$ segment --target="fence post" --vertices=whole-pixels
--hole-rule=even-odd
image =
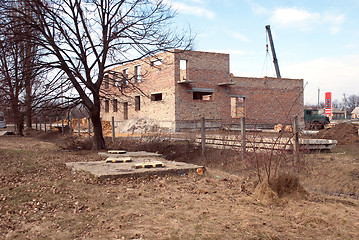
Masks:
[[[242,140],[241,144],[242,152],[242,156],[241,154],[242,162],[245,158],[246,152],[246,132],[245,117],[242,117],[241,120],[241,135],[242,139],[240,140]]]
[[[298,123],[298,116],[295,116],[293,119],[292,128],[294,136],[293,143],[293,155],[294,153],[296,163],[298,163],[299,159],[299,140]]]
[[[202,149],[202,153],[203,157],[205,155],[206,145],[205,129],[205,117],[202,117],[201,122],[201,137]]]
[[[68,114],[69,118],[69,123],[68,121],[69,125],[69,129],[71,135],[73,131],[72,120],[71,112]]]
[[[86,119],[88,120],[88,136],[90,139],[91,135],[91,129],[90,118]]]
[[[80,137],[80,118],[78,118],[78,137]]]
[[[114,116],[112,116],[112,122],[111,120],[112,128],[112,141],[115,142],[115,129],[114,120]]]

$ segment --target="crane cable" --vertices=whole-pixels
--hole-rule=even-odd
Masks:
[[[272,64],[268,64],[268,60],[269,62],[271,58],[271,55],[269,51],[268,36],[267,31],[266,33],[266,54],[262,68],[261,75],[262,78],[263,76],[264,69],[265,67],[265,74],[264,76],[269,76],[267,75],[268,73],[268,65],[272,66],[272,73],[274,77],[275,75],[275,74]]]

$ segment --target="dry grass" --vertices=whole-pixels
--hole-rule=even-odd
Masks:
[[[330,186],[335,190],[343,189],[351,178],[351,187],[357,186],[359,180],[355,171],[359,160],[355,152],[343,154],[339,148],[337,153],[307,156],[308,170],[301,177],[301,181],[294,177],[286,176],[281,179],[273,180],[271,188],[277,195],[279,203],[264,203],[253,194],[255,185],[248,170],[244,171],[243,166],[235,157],[230,158],[222,153],[210,152],[214,158],[202,159],[189,144],[176,147],[166,144],[159,149],[175,159],[187,161],[204,162],[211,166],[204,176],[188,175],[122,179],[104,182],[99,182],[84,172],[73,172],[66,168],[64,163],[74,161],[91,161],[99,159],[95,152],[80,150],[65,150],[54,144],[28,137],[0,136],[0,239],[7,239],[192,239],[359,239],[359,215],[358,200],[344,196],[338,197],[321,193]],[[309,193],[301,197],[284,196],[283,192],[300,192],[300,182]],[[150,150],[156,146],[141,146]]]

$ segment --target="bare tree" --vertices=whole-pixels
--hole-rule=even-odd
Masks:
[[[22,76],[23,70],[21,66],[21,56],[22,50],[20,44],[10,44],[11,42],[6,39],[1,39],[0,44],[0,94],[3,99],[2,104],[10,107],[11,117],[15,122],[19,135],[23,135],[23,114],[21,111],[21,96],[24,90],[24,82]]]
[[[29,28],[22,20],[17,12],[13,11],[5,15],[2,14],[0,20],[0,95],[4,99],[0,104],[9,109],[9,115],[16,125],[18,134],[23,136],[24,120],[24,116],[27,115],[27,126],[31,128],[31,117],[34,112],[40,113],[50,106],[59,106],[56,100],[59,92],[59,87],[61,83],[60,79],[61,75],[49,74],[49,69],[39,64],[42,56],[39,52],[32,36],[33,32],[29,30]],[[11,3],[27,12],[25,3],[21,0]]]
[[[350,114],[354,109],[354,108],[359,106],[359,95],[354,95],[354,94],[347,97],[347,110]]]
[[[32,36],[43,52],[47,54],[43,64],[54,69],[61,69],[66,75],[67,79],[76,90],[78,97],[87,108],[94,127],[94,137],[93,148],[98,149],[105,148],[103,138],[100,116],[100,88],[107,70],[118,64],[123,64],[134,60],[153,55],[161,51],[176,48],[187,48],[191,43],[191,39],[185,34],[181,35],[169,27],[174,14],[170,7],[159,0],[89,0],[85,1],[79,0],[24,0],[29,7],[29,11],[22,11],[12,4],[13,0],[5,0],[0,3],[4,13],[15,10],[18,16],[30,29],[37,33]]]

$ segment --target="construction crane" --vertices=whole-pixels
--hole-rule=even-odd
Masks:
[[[269,25],[265,26],[265,27],[267,31],[268,36],[270,43],[271,48],[273,57],[273,62],[274,64],[277,77],[277,78],[281,78],[280,72],[279,69],[278,61],[276,55],[273,41],[271,32],[270,27],[270,25]]]

